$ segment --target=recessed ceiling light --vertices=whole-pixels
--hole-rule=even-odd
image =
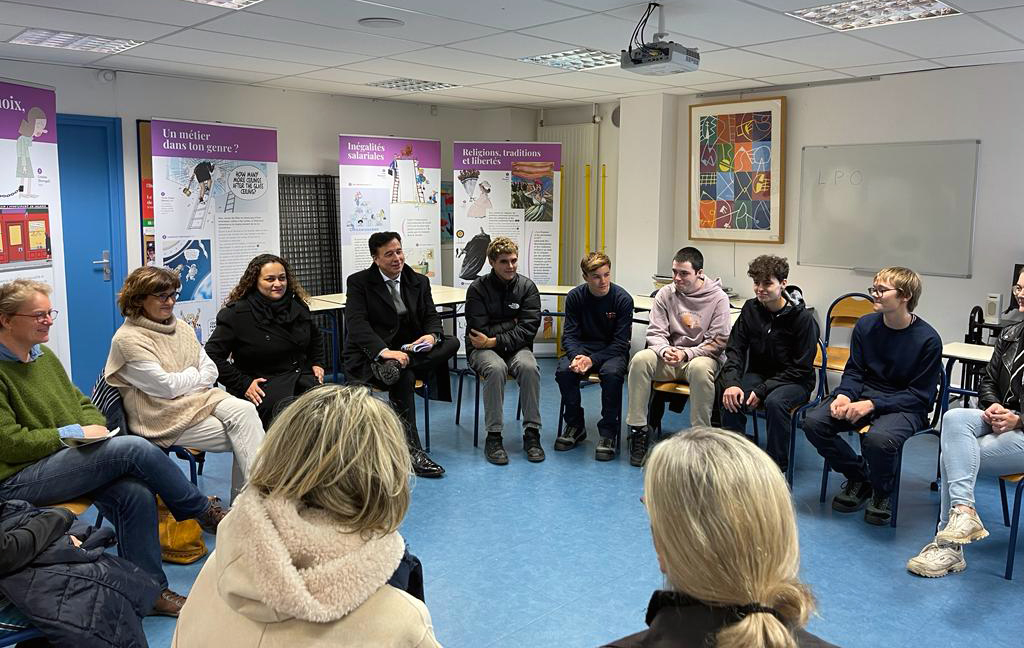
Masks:
[[[620,55],[598,50],[586,49],[575,49],[566,51],[520,58],[518,60],[522,62],[544,65],[557,68],[576,71],[616,66],[620,65]]]
[[[186,0],[186,1],[228,9],[239,10],[250,6],[262,1],[263,0]]]
[[[39,46],[53,48],[109,54],[117,54],[142,44],[144,42],[127,39],[118,39],[99,36],[34,28],[28,28],[7,42],[14,44]]]
[[[376,28],[396,28],[404,26],[405,22],[399,19],[387,17],[366,17],[358,20],[357,23],[365,27]]]
[[[458,85],[439,82],[427,81],[405,78],[395,78],[365,84],[368,86],[401,90],[408,92],[422,92],[460,87]]]
[[[787,15],[838,31],[843,31],[874,27],[931,18],[958,15],[958,10],[942,2],[933,0],[862,0],[844,2],[787,12]]]

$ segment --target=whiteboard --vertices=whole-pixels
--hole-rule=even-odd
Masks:
[[[874,271],[890,265],[906,266],[922,274],[958,277],[971,277],[974,211],[979,147],[979,140],[946,141],[803,147],[802,154],[801,196],[799,213],[798,264]]]

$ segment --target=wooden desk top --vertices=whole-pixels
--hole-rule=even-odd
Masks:
[[[972,344],[960,342],[943,343],[942,357],[953,358],[958,360],[985,363],[989,362],[992,356],[993,350],[993,346]]]
[[[558,296],[565,297],[575,286],[553,285],[538,285],[537,287],[540,294],[550,296]]]
[[[467,292],[465,288],[439,285],[431,285],[431,294],[435,305],[442,306],[448,306],[465,302]]]
[[[309,305],[310,311],[315,313],[343,308],[343,304],[339,305],[338,303],[319,297],[311,297]]]

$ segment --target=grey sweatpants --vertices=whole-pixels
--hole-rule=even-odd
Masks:
[[[485,414],[485,426],[487,434],[501,434],[503,430],[503,408],[505,384],[508,375],[515,378],[519,385],[523,429],[530,428],[540,430],[541,424],[539,405],[540,371],[535,357],[530,349],[522,349],[507,357],[502,356],[490,349],[472,351],[469,357],[469,364],[482,382],[481,388]]]

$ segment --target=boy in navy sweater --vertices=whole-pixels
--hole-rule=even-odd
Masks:
[[[570,450],[586,437],[583,409],[581,405],[580,381],[590,373],[600,376],[602,395],[602,409],[598,429],[600,437],[594,457],[601,462],[615,457],[615,441],[619,432],[622,404],[622,390],[628,367],[633,309],[633,299],[623,288],[611,282],[611,260],[602,252],[592,252],[583,258],[580,265],[585,283],[570,291],[565,300],[565,317],[562,344],[564,353],[555,372],[564,405],[564,429],[553,445],[556,451]]]
[[[832,396],[808,414],[804,423],[805,435],[832,467],[847,478],[842,490],[832,501],[832,509],[842,512],[854,512],[866,504],[865,521],[877,525],[887,525],[891,517],[890,497],[896,476],[896,456],[906,439],[925,426],[934,401],[940,372],[942,341],[933,328],[913,313],[921,294],[921,278],[908,268],[888,267],[878,272],[869,291],[874,300],[874,313],[861,317],[853,330],[848,360],[841,383]],[[857,455],[838,434],[852,429],[859,430],[866,425],[871,427],[861,438],[863,457]]]

